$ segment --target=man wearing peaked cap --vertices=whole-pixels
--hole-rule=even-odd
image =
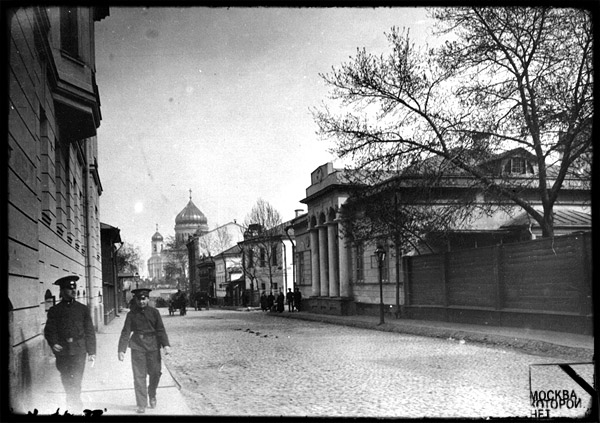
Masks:
[[[142,288],[133,290],[135,306],[127,314],[118,344],[118,360],[123,361],[128,345],[131,350],[131,359],[137,408],[137,413],[144,413],[149,401],[150,408],[155,408],[157,403],[156,398],[156,393],[161,375],[161,355],[160,348],[164,346],[165,354],[170,354],[170,344],[160,313],[157,309],[149,306],[149,293],[151,289]],[[148,386],[145,385],[149,374]]]
[[[140,289],[135,289],[131,291],[133,295],[137,297],[137,298],[148,297],[149,297],[149,292],[153,290],[146,288],[138,288]]]
[[[47,341],[56,357],[56,366],[61,376],[61,380],[66,393],[67,409],[73,413],[80,413],[84,410],[81,398],[81,386],[85,365],[86,353],[90,362],[95,361],[96,347],[95,330],[88,307],[76,301],[78,276],[65,276],[53,282],[60,287],[61,302],[49,309],[44,334]]]

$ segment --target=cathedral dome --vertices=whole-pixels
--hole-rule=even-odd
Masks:
[[[161,234],[157,231],[152,237],[152,241],[163,241],[163,238]]]
[[[176,225],[184,224],[207,225],[207,219],[205,215],[200,211],[190,199],[190,200],[184,209],[176,216],[175,221]]]

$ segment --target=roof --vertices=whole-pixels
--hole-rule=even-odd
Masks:
[[[152,237],[152,241],[162,241],[163,239],[162,235],[157,231]]]
[[[571,209],[556,209],[553,211],[554,221],[554,228],[591,228],[591,214],[579,210]],[[532,227],[539,227],[539,223],[532,218],[527,212],[523,212],[500,227],[503,229],[515,227],[527,226],[531,223]]]
[[[176,216],[175,221],[176,224],[184,224],[188,223],[197,224],[207,224],[207,220],[206,216],[202,213],[190,199],[188,203],[184,209]]]
[[[236,244],[230,248],[222,252],[215,256],[216,257],[227,255],[234,255],[241,254],[241,250],[242,251],[240,246]]]
[[[108,236],[112,237],[111,242],[116,243],[121,243],[122,241],[120,235],[120,229],[104,223],[100,222],[100,227],[101,233],[108,234],[110,234]]]

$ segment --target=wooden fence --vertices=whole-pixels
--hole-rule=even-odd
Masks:
[[[430,255],[404,257],[404,263],[406,295],[405,300],[405,310],[408,318],[451,321],[455,322],[519,327],[592,334],[592,288],[591,233],[587,232],[552,238]]]

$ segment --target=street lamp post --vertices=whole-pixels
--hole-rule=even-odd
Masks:
[[[136,287],[137,290],[139,288],[138,284],[139,286],[139,274],[137,271],[134,276]]]
[[[377,257],[378,267],[379,278],[380,298],[380,320],[379,325],[384,324],[384,314],[383,291],[382,271],[384,259],[385,261],[386,251],[380,246],[378,246],[375,252]]]

